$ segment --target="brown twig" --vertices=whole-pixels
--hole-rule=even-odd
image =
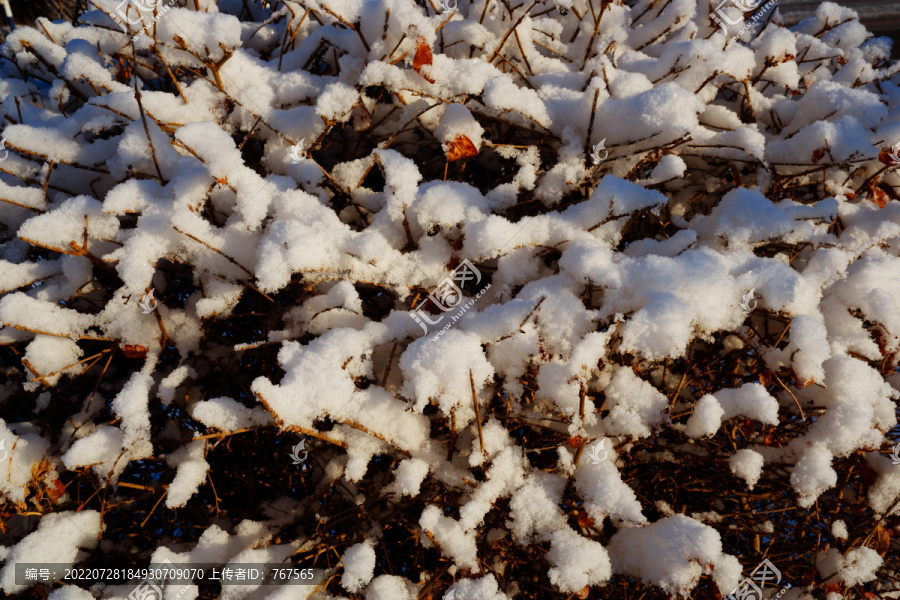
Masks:
[[[476,422],[482,454],[486,456],[479,408],[475,386],[473,374],[471,369],[469,369],[470,380],[473,404],[476,417]]]

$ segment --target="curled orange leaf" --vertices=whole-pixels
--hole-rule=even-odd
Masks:
[[[143,358],[148,353],[148,348],[140,345],[123,345],[122,350],[126,357],[131,358]]]
[[[587,529],[593,527],[595,523],[594,519],[588,516],[586,512],[582,511],[577,514],[577,521],[580,527]]]
[[[414,70],[420,74],[424,78],[431,83],[435,81],[431,76],[421,71],[422,66],[431,66],[433,61],[433,54],[430,47],[420,35],[417,39],[417,48],[413,63]]]
[[[885,149],[881,149],[878,156],[878,160],[883,164],[890,167],[900,164],[900,160],[898,160],[897,151],[892,148],[887,148]]]
[[[479,153],[472,141],[466,135],[460,135],[444,145],[445,152],[448,162],[450,162],[464,158],[473,157]]]
[[[65,486],[59,479],[55,479],[47,488],[47,492],[50,497],[55,500],[62,496],[65,492]]]

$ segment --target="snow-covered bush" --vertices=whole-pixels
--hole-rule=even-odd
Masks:
[[[890,62],[890,41],[870,36],[852,11],[827,2],[792,30],[770,12],[735,33],[716,25],[717,10],[736,20],[746,2],[723,8],[711,0],[445,0],[303,0],[146,3],[94,0],[77,27],[45,20],[15,31],[0,48],[3,154],[0,166],[0,339],[4,370],[0,427],[0,585],[5,593],[39,594],[33,583],[16,583],[13,564],[46,560],[83,565],[290,561],[327,570],[322,587],[228,588],[222,597],[396,600],[453,594],[456,600],[519,598],[727,596],[766,556],[793,587],[783,598],[888,592],[899,578],[900,458],[892,460],[900,382],[900,64]],[[96,598],[124,598],[129,586],[79,581]],[[219,593],[205,584],[177,592],[187,599]],[[50,598],[83,597],[72,584],[53,591]]]

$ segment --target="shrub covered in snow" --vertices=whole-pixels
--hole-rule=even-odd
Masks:
[[[890,63],[890,41],[871,37],[852,11],[827,2],[795,28],[784,28],[777,13],[753,14],[709,0],[420,0],[202,0],[153,3],[94,0],[77,27],[45,20],[15,31],[0,48],[3,147],[0,167],[0,348],[6,379],[0,386],[0,588],[8,594],[50,592],[55,585],[16,583],[13,564],[46,560],[87,566],[288,561],[327,570],[321,587],[227,588],[221,597],[395,600],[454,594],[456,600],[612,597],[727,596],[767,556],[793,588],[785,598],[889,592],[899,579],[900,459],[892,460],[900,382],[900,64]],[[124,598],[128,586],[80,581],[94,598]],[[215,596],[207,583],[177,592],[184,598]],[[723,16],[750,24],[736,31],[718,25]],[[50,598],[83,597],[68,585]]]

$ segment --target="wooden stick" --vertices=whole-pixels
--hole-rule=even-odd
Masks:
[[[469,369],[472,396],[476,417],[476,421],[480,444],[483,455],[486,455],[484,445],[482,426],[480,418],[480,414],[475,387],[473,374],[471,369]]]

